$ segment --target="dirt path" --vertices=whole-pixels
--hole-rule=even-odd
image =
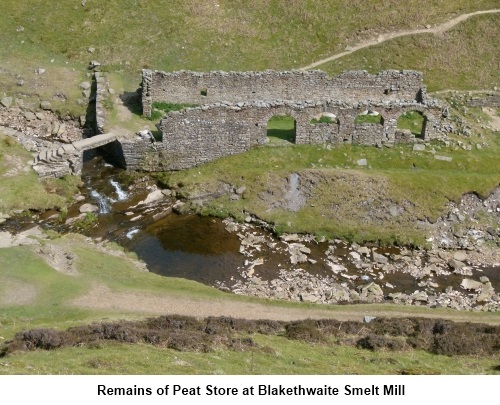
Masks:
[[[448,30],[458,24],[474,16],[484,14],[499,13],[500,9],[494,9],[490,10],[483,10],[461,15],[449,21],[431,28],[402,31],[379,35],[376,39],[369,40],[362,42],[346,51],[336,54],[324,59],[315,62],[299,69],[300,70],[309,70],[328,62],[338,59],[364,48],[379,44],[392,39],[404,36],[419,34],[430,33],[438,35]]]
[[[106,310],[128,311],[150,315],[171,315],[175,314],[202,318],[212,316],[228,316],[236,318],[253,319],[267,319],[283,321],[289,321],[305,319],[313,319],[332,318],[343,321],[351,320],[356,321],[361,321],[365,315],[383,317],[409,317],[444,318],[456,321],[478,322],[492,324],[500,324],[500,317],[495,315],[477,316],[469,312],[451,311],[443,312],[430,309],[423,309],[418,312],[410,308],[407,312],[404,308],[400,307],[395,310],[395,306],[388,304],[386,310],[379,305],[337,306],[326,309],[306,307],[300,308],[286,307],[222,299],[211,299],[195,298],[183,295],[156,295],[137,292],[116,292],[103,285],[99,284],[93,286],[90,292],[72,301],[71,304],[83,308]]]

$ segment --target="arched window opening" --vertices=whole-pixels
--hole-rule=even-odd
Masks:
[[[366,110],[360,114],[356,117],[354,123],[363,125],[364,124],[378,124],[383,125],[384,123],[384,119],[382,115],[376,111],[370,110]]]
[[[288,115],[275,115],[268,120],[267,125],[267,135],[269,143],[276,144],[282,144],[295,143],[296,139],[296,120],[292,116]]]
[[[418,138],[424,139],[425,135],[425,130],[427,122],[427,119],[421,112],[412,110],[405,113],[400,116],[397,121],[397,129],[401,130],[405,130],[410,132]]]
[[[321,124],[339,124],[339,120],[335,114],[327,112],[324,112],[317,115],[311,119],[310,123],[314,125]]]

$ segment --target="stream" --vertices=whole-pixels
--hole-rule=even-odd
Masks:
[[[286,272],[303,271],[313,276],[317,280],[335,277],[343,285],[352,289],[359,288],[372,281],[384,287],[384,292],[409,294],[424,289],[434,294],[443,293],[450,284],[457,290],[464,275],[447,272],[432,274],[429,279],[436,285],[421,284],[424,278],[407,272],[391,271],[370,261],[370,254],[357,254],[356,248],[340,241],[319,243],[312,238],[295,243],[305,253],[301,260],[294,262],[291,251],[294,241],[288,242],[278,239],[269,231],[253,224],[232,224],[215,218],[171,213],[172,201],[168,198],[161,204],[142,206],[138,204],[146,198],[150,190],[138,188],[129,190],[119,182],[121,170],[108,164],[99,156],[85,160],[82,177],[83,185],[81,189],[82,201],[71,206],[64,224],[59,220],[57,211],[48,211],[40,215],[38,219],[15,219],[5,225],[12,230],[19,230],[36,222],[46,228],[51,228],[60,232],[72,231],[75,219],[80,215],[79,207],[86,202],[98,206],[97,221],[90,228],[80,231],[92,237],[114,241],[133,252],[146,263],[150,271],[164,276],[185,278],[236,292],[243,285],[253,278],[266,281],[286,278]],[[500,272],[498,268],[482,268],[473,270],[469,277],[477,280],[486,275],[496,291],[500,288]],[[389,265],[395,264],[402,251],[398,247],[376,248],[377,253],[388,258]],[[292,193],[296,188],[297,180],[292,176],[290,180]],[[302,199],[298,196],[294,200],[299,205]]]

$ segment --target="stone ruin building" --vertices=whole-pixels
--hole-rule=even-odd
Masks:
[[[374,75],[364,71],[351,71],[332,77],[321,71],[212,72],[203,73],[186,71],[168,73],[143,69],[142,92],[143,115],[151,116],[155,101],[199,106],[170,112],[163,117],[157,126],[161,133],[161,141],[141,137],[121,138],[108,133],[97,144],[107,143],[105,147],[119,165],[132,170],[159,171],[178,170],[193,167],[222,157],[247,151],[251,148],[268,142],[267,123],[273,116],[288,115],[294,119],[293,144],[354,144],[379,146],[433,139],[439,136],[443,124],[442,107],[437,100],[428,97],[421,72],[413,71],[382,71]],[[422,115],[424,123],[421,134],[416,136],[397,127],[397,118],[410,111],[416,111]],[[367,114],[380,116],[379,123],[357,123],[356,117]],[[39,164],[57,159],[65,161],[66,151],[52,151],[51,159],[39,159]],[[59,174],[81,165],[60,163]],[[76,151],[92,148],[94,143],[90,140],[84,145],[75,145]],[[42,167],[45,173],[54,173],[50,168]],[[81,160],[76,154],[72,159]]]
[[[415,71],[382,71],[375,75],[362,71],[351,71],[332,78],[320,70],[311,71],[215,72],[202,73],[186,71],[168,73],[143,69],[142,96],[143,115],[147,116],[151,114],[154,102],[184,103],[195,104],[200,106],[167,113],[158,126],[162,133],[162,140],[153,144],[147,141],[123,142],[121,146],[126,167],[132,169],[161,170],[177,170],[191,167],[229,155],[244,152],[257,145],[263,145],[268,142],[267,123],[271,117],[278,115],[290,115],[295,121],[294,144],[332,144],[391,145],[403,142],[415,142],[416,138],[409,131],[397,130],[397,119],[407,111],[417,111],[424,116],[424,126],[420,138],[427,140],[437,137],[440,131],[443,109],[437,101],[427,96],[422,73]],[[381,115],[381,124],[355,124],[356,116],[368,113]],[[330,117],[330,123],[312,122],[323,115]]]

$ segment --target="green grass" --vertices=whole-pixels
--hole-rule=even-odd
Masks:
[[[96,59],[114,67],[137,70],[145,66],[169,70],[186,69],[222,69],[226,70],[261,69],[269,67],[280,68],[299,66],[344,49],[346,43],[371,36],[375,32],[414,28],[447,20],[449,16],[499,6],[494,0],[472,2],[464,0],[436,2],[411,0],[403,4],[395,0],[371,2],[369,6],[361,0],[321,3],[317,1],[296,0],[258,1],[251,4],[241,0],[223,0],[216,3],[204,3],[194,0],[155,1],[111,0],[104,2],[88,2],[84,7],[67,1],[55,8],[42,1],[22,1],[4,0],[0,23],[2,35],[14,42],[26,41],[23,45],[37,47],[48,54],[64,56],[71,60],[87,63],[89,59]],[[96,47],[94,55],[87,52],[89,47]],[[17,26],[23,26],[25,31],[17,32]],[[123,21],[127,21],[127,28],[123,29]]]
[[[500,60],[500,53],[497,46],[499,15],[492,14],[474,17],[462,23],[440,36],[429,34],[422,34],[397,38],[378,45],[363,49],[337,60],[318,67],[333,75],[338,74],[345,70],[365,69],[372,73],[385,69],[415,69],[424,73],[424,80],[430,92],[445,89],[491,89],[500,83],[500,71],[498,67]]]
[[[149,119],[156,122],[160,120],[163,116],[169,112],[174,111],[179,111],[186,108],[192,107],[196,107],[196,104],[179,104],[164,102],[154,102],[152,105],[152,111],[151,115]]]
[[[295,122],[294,118],[288,115],[277,115],[270,118],[267,124],[267,135],[269,139],[270,144],[278,145],[281,144],[294,143],[296,134],[295,127]]]
[[[409,130],[413,134],[417,136],[421,135],[424,128],[424,123],[425,119],[423,115],[416,111],[410,111],[405,113],[398,118],[397,125],[397,129],[402,129]]]
[[[381,115],[361,114],[355,118],[354,124],[383,124],[383,118]]]

